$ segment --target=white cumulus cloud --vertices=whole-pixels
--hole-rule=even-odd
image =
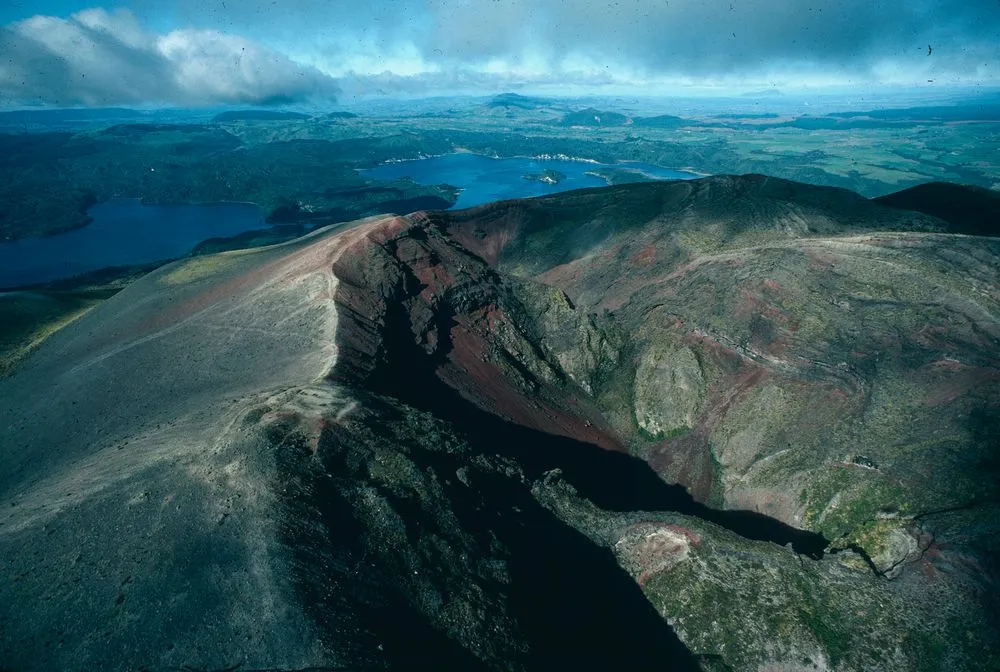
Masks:
[[[0,98],[2,102],[66,105],[171,104],[179,105],[287,103],[310,99],[333,100],[339,91],[335,80],[311,66],[298,63],[279,52],[239,36],[216,30],[181,29],[158,35],[145,30],[133,14],[125,10],[90,9],[65,17],[37,16],[0,28],[0,53],[6,57],[0,67]]]

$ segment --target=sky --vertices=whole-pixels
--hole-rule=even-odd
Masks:
[[[1000,86],[1000,0],[139,0],[94,4],[72,0],[6,0],[0,8],[0,106],[229,105],[332,104],[344,98],[492,93],[503,91],[674,94],[683,91],[739,91],[857,86]]]

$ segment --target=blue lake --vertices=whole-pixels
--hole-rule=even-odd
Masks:
[[[693,173],[672,170],[637,162],[624,162],[611,165],[580,161],[521,157],[497,159],[470,153],[457,153],[423,159],[385,164],[360,172],[363,177],[388,181],[408,177],[417,183],[426,185],[449,184],[462,189],[455,207],[459,209],[498,200],[539,196],[573,189],[608,186],[604,179],[586,173],[601,168],[621,168],[638,170],[655,179],[692,179],[700,176]],[[547,169],[561,172],[567,176],[556,185],[525,179],[525,175],[538,174]]]
[[[184,256],[206,239],[230,237],[252,230],[268,228],[261,210],[255,205],[241,203],[146,205],[135,199],[120,199],[95,205],[88,211],[93,220],[88,226],[62,234],[0,243],[0,289],[63,279],[109,267],[145,264]],[[572,189],[607,186],[604,179],[587,173],[599,168],[626,168],[640,171],[655,179],[690,179],[698,176],[692,173],[666,169],[642,163],[622,163],[611,165],[572,160],[520,158],[495,159],[470,153],[457,153],[419,160],[384,164],[373,169],[360,171],[364,177],[387,181],[408,177],[420,184],[450,184],[462,190],[454,208],[464,208],[492,201],[544,195]],[[565,179],[555,185],[524,179],[524,175],[541,173],[546,170],[556,170],[566,175]]]
[[[135,265],[182,257],[203,241],[210,238],[234,236],[250,230],[267,228],[262,211],[256,205],[240,203],[157,205],[144,205],[133,199],[120,199],[94,205],[88,212],[94,221],[85,227],[61,234],[42,238],[29,238],[0,244],[0,288],[58,280],[112,266]]]

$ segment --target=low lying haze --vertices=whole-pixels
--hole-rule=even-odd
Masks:
[[[0,105],[178,105],[327,103],[343,97],[497,92],[503,90],[670,93],[682,90],[712,91],[835,86],[925,85],[994,86],[1000,83],[1000,0],[994,0],[392,0],[177,0],[144,0],[93,7],[70,0],[12,0],[0,13]]]

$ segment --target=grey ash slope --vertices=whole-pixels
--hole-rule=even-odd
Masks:
[[[11,377],[0,381],[0,538],[0,665],[15,669],[307,669],[555,669],[559,667],[653,669],[990,669],[996,665],[996,478],[1000,321],[999,242],[949,234],[940,219],[878,206],[854,194],[754,176],[721,176],[692,182],[634,185],[490,205],[463,212],[376,218],[271,248],[198,258],[154,272],[51,338]],[[821,532],[841,551],[815,559],[765,540],[816,540]]]
[[[4,503],[0,529],[4,566],[1,660],[14,669],[135,669],[140,665],[195,664],[221,668],[241,659],[258,666],[305,667],[319,658],[315,633],[293,600],[287,554],[278,542],[273,446],[242,425],[241,416],[262,398],[323,377],[332,358],[333,314],[323,298],[331,296],[328,255],[336,253],[336,240],[323,234],[276,249],[202,259],[166,267],[137,282],[79,322],[60,332],[14,376],[1,382],[3,439],[0,490]]]

